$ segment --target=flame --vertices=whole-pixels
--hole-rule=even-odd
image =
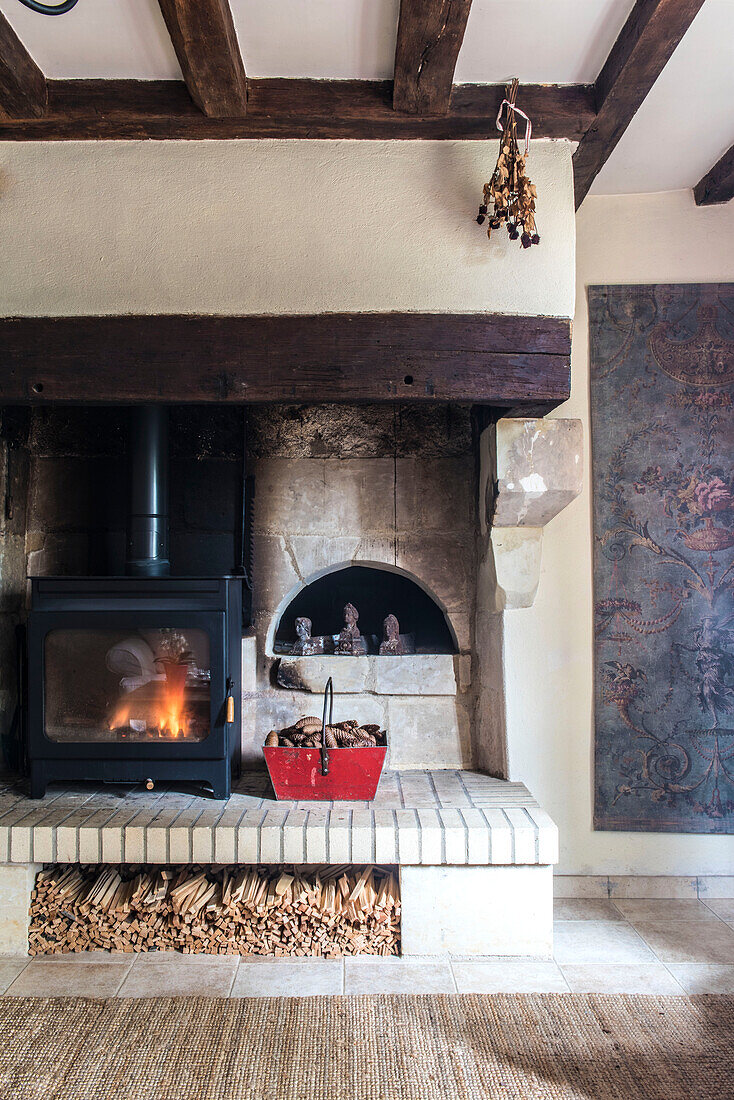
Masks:
[[[120,706],[115,712],[109,726],[111,731],[128,725],[130,717],[130,711],[128,706]]]
[[[155,719],[155,728],[167,737],[176,738],[185,734],[186,730],[186,723],[182,712],[182,708],[175,704],[171,705],[166,701],[163,708],[157,712]]]
[[[166,680],[159,682],[163,697],[162,701],[163,715],[158,717],[158,727],[162,734],[168,737],[177,738],[181,732],[185,735],[184,701],[185,685],[188,672],[188,665],[165,663]]]
[[[185,687],[188,665],[166,664],[166,679],[153,681],[138,690],[145,691],[148,697],[145,702],[136,707],[129,699],[123,704],[117,707],[110,722],[110,730],[123,729],[135,724],[134,728],[142,730],[144,722],[145,731],[150,734],[167,739],[185,738],[189,732],[184,705]],[[152,701],[150,697],[151,691],[153,695]]]

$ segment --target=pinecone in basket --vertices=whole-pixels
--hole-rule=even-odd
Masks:
[[[293,741],[295,745],[304,745],[310,742],[314,735],[312,731],[296,730],[293,729],[284,731]]]
[[[377,724],[366,724],[362,726],[355,720],[351,719],[327,726],[325,732],[326,745],[331,748],[346,747],[372,747],[386,743],[384,731]],[[320,748],[322,743],[322,721],[313,717],[303,717],[293,724],[278,731],[273,730],[267,735],[265,746],[306,747]]]
[[[340,730],[336,735],[337,742],[342,747],[357,747],[362,741],[362,739],[356,730],[349,729],[351,730]]]
[[[316,731],[321,731],[322,721],[318,718],[309,716],[299,719],[292,728],[301,731],[312,734]]]

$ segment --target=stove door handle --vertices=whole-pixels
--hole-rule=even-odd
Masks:
[[[235,701],[231,689],[233,685],[231,679],[227,679],[227,685],[228,693],[225,700],[225,720],[226,724],[232,724],[235,720]]]

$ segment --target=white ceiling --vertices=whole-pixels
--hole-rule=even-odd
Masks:
[[[33,12],[14,0],[0,0],[0,8],[46,76],[52,78],[181,78],[181,73],[156,0],[82,0],[67,14],[50,17]]]
[[[392,77],[399,0],[230,0],[248,74],[254,77],[306,77],[332,79],[384,79]],[[516,74],[522,81],[567,83],[593,81],[634,0],[474,0],[456,72],[457,82],[494,82]],[[69,14],[51,18],[29,11],[16,0],[0,0],[1,8],[47,76],[55,78],[98,77],[128,77],[142,79],[180,78],[180,71],[156,0],[81,0]]]
[[[635,116],[610,158],[597,177],[591,190],[592,194],[631,193],[686,188],[694,185],[734,143],[734,0],[707,0]]]
[[[708,0],[592,188],[592,193],[655,191],[692,186],[734,141],[734,0]],[[456,82],[495,83],[517,74],[523,82],[593,82],[635,0],[474,0],[456,71]],[[305,77],[333,79],[386,79],[392,75],[399,0],[230,0],[248,75],[255,77]],[[81,0],[69,14],[51,18],[32,13],[16,0],[0,0],[0,7],[46,75],[52,78],[109,78],[170,79],[182,76],[156,0]]]

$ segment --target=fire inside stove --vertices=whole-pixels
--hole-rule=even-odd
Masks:
[[[130,633],[82,629],[51,631],[46,638],[46,734],[53,741],[142,741],[161,740],[202,741],[210,730],[210,689],[209,638],[205,630],[161,628]]]
[[[138,697],[130,704],[122,704],[115,711],[109,725],[110,731],[118,734],[121,739],[155,738],[174,739],[201,739],[197,734],[198,717],[192,703],[192,685],[187,699],[187,684],[190,674],[189,666],[185,664],[168,664],[164,671],[165,682],[152,681],[145,700]]]

